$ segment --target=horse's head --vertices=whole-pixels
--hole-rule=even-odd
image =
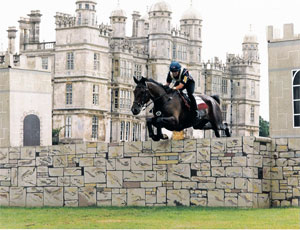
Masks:
[[[134,115],[138,115],[141,111],[144,105],[149,102],[150,98],[150,94],[146,84],[147,79],[143,77],[139,80],[135,77],[133,77],[135,82],[137,85],[134,91],[134,101],[131,110],[133,114]]]

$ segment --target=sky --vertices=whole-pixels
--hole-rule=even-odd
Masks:
[[[173,27],[179,27],[179,21],[185,10],[189,8],[191,2],[195,8],[199,11],[202,16],[202,39],[203,43],[202,56],[202,61],[206,61],[218,56],[225,63],[227,53],[241,54],[243,38],[249,32],[251,24],[252,32],[256,34],[258,38],[261,64],[260,105],[260,114],[265,120],[269,120],[268,78],[268,57],[267,52],[266,29],[268,25],[273,25],[277,31],[282,30],[283,24],[290,23],[294,23],[295,31],[296,34],[300,33],[300,17],[299,13],[300,5],[300,0],[193,0],[166,0],[170,5],[172,9],[172,23]],[[41,0],[9,0],[2,4],[0,11],[0,50],[7,50],[7,33],[6,31],[9,26],[16,26],[18,29],[18,21],[20,17],[25,17],[29,14],[31,10],[41,10],[42,18],[40,33],[41,40],[46,42],[55,41],[55,32],[54,15],[58,12],[68,13],[75,16],[75,4],[76,0],[53,0],[49,1]],[[125,10],[127,14],[127,35],[131,37],[131,15],[133,11],[139,11],[143,16],[156,0],[119,0],[121,8]],[[95,0],[98,2],[97,9],[97,13],[98,23],[109,23],[109,19],[110,13],[118,6],[118,0]]]

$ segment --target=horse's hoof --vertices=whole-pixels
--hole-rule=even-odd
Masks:
[[[155,134],[152,138],[152,140],[156,142],[160,140],[160,137],[156,135]]]
[[[164,133],[161,139],[166,140],[168,140],[170,138],[165,134]]]

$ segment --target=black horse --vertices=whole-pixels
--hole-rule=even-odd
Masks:
[[[139,80],[134,77],[134,80],[137,85],[134,91],[134,101],[131,110],[134,115],[138,115],[146,104],[151,100],[154,104],[153,113],[155,117],[147,118],[147,124],[149,135],[154,141],[158,141],[161,139],[167,139],[168,137],[162,134],[162,128],[165,128],[171,131],[180,131],[186,128],[192,127],[196,129],[204,130],[213,129],[215,133],[216,137],[220,137],[219,130],[224,130],[227,137],[231,137],[227,123],[223,123],[222,114],[220,107],[220,101],[217,95],[212,97],[204,95],[200,95],[201,99],[208,105],[208,109],[203,117],[196,122],[195,119],[184,102],[180,93],[176,90],[166,90],[163,85],[151,79],[142,78]],[[157,128],[157,134],[155,135],[153,131],[152,125]]]

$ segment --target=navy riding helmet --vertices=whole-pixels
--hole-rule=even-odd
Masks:
[[[181,66],[177,61],[176,63],[175,61],[171,63],[170,66],[170,71],[173,72],[180,72],[181,68]]]

